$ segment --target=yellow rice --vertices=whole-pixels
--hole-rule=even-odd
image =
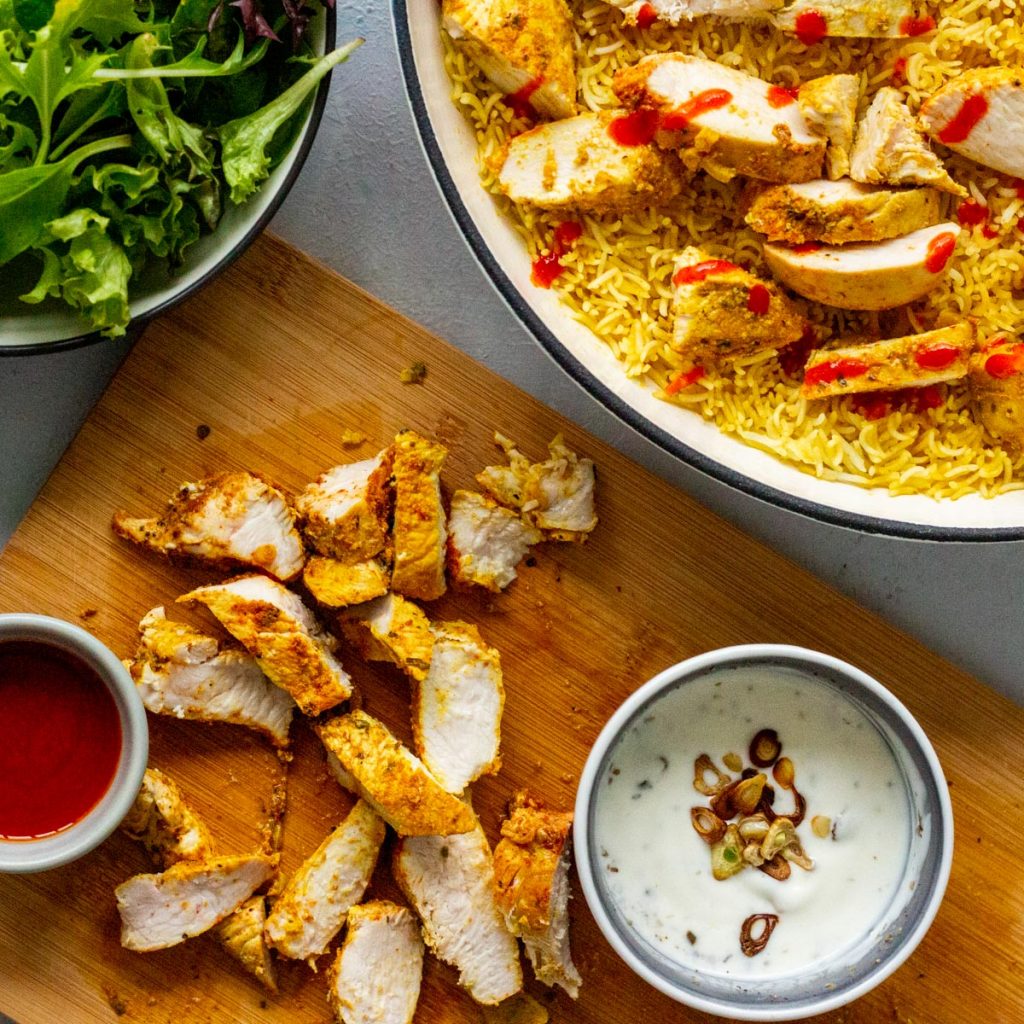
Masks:
[[[628,376],[652,382],[663,397],[714,422],[724,432],[819,477],[906,494],[953,498],[973,493],[990,496],[1024,486],[1024,456],[1005,452],[972,417],[964,383],[949,385],[945,406],[920,413],[898,408],[874,422],[856,411],[847,398],[807,402],[770,352],[738,361],[672,398],[659,391],[683,364],[672,348],[671,277],[675,255],[686,245],[698,244],[714,256],[748,263],[765,273],[759,237],[734,213],[741,180],[726,184],[700,174],[680,198],[639,214],[583,216],[584,235],[562,262],[567,268],[554,285],[574,315],[612,349]],[[906,57],[904,93],[912,110],[958,70],[983,65],[1020,63],[1024,49],[1024,0],[961,0],[943,5],[935,34],[910,40],[829,40],[812,48],[762,23],[727,23],[709,17],[675,28],[657,23],[645,31],[625,25],[620,11],[598,0],[571,0],[576,32],[581,106],[593,110],[618,106],[610,86],[615,71],[653,52],[677,50],[710,58],[782,85],[793,85],[824,73],[859,73],[864,100],[890,81],[895,60]],[[950,323],[967,314],[978,318],[981,337],[1024,329],[1024,232],[1018,225],[1024,205],[1006,176],[955,156],[947,162],[953,176],[987,207],[1000,237],[989,240],[979,229],[965,229],[945,284],[908,312],[913,331]],[[486,79],[446,38],[446,64],[453,86],[453,98],[476,130],[482,182],[520,233],[532,257],[545,252],[563,215],[513,205],[498,193],[494,169],[510,133],[523,128]],[[806,313],[824,339],[853,334],[886,336],[886,315],[848,313],[806,302]],[[956,199],[947,199],[946,216],[955,218]]]

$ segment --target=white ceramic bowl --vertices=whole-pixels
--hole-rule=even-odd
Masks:
[[[929,540],[990,541],[1024,539],[1024,491],[1011,492],[989,500],[975,496],[941,502],[922,496],[894,496],[885,491],[818,479],[726,435],[694,413],[657,399],[649,385],[627,378],[610,350],[588,329],[574,320],[554,292],[530,284],[530,260],[520,237],[479,183],[475,142],[470,125],[451,100],[451,85],[444,69],[437,0],[391,0],[399,51],[411,106],[427,159],[443,196],[477,260],[507,304],[547,352],[580,386],[644,437],[680,459],[731,486],[776,505],[825,521],[867,532]]]
[[[782,645],[746,645],[712,651],[669,668],[636,690],[613,715],[595,742],[582,773],[575,808],[575,858],[584,896],[601,930],[618,955],[644,980],[676,1000],[702,1011],[739,1020],[776,1021],[800,1019],[833,1010],[856,999],[883,981],[910,956],[935,918],[949,878],[953,845],[952,809],[943,772],[931,744],[909,711],[880,683],[853,666],[829,656],[802,648]],[[840,693],[876,728],[902,774],[910,811],[908,850],[893,898],[869,930],[837,953],[805,970],[755,979],[681,966],[649,943],[627,923],[607,885],[594,825],[600,792],[619,738],[666,693],[714,671],[727,681],[729,670],[749,666],[776,666],[808,676]]]
[[[139,792],[148,757],[148,725],[144,707],[129,673],[115,654],[84,629],[59,619],[33,614],[0,614],[0,643],[18,640],[36,641],[69,652],[93,668],[109,689],[119,713],[122,738],[122,750],[113,778],[106,792],[93,809],[75,824],[56,834],[33,840],[0,840],[0,872],[17,873],[38,872],[72,862],[92,850],[111,834],[127,814]]]

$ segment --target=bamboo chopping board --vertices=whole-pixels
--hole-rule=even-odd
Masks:
[[[228,468],[251,467],[295,490],[331,464],[370,456],[404,426],[438,438],[451,447],[446,486],[472,486],[472,475],[496,455],[490,438],[497,427],[537,457],[556,431],[598,464],[601,523],[587,546],[545,544],[502,596],[450,594],[430,607],[433,617],[473,621],[502,654],[507,693],[501,774],[474,785],[474,802],[493,841],[510,791],[526,784],[556,805],[571,807],[578,774],[599,728],[630,691],[667,665],[713,647],[750,642],[800,643],[848,659],[884,681],[916,714],[934,742],[950,781],[958,828],[952,879],[937,921],[915,955],[888,982],[854,1005],[822,1018],[834,1024],[1016,1023],[1024,1005],[1024,866],[1018,761],[1024,746],[1024,712],[724,522],[477,364],[279,241],[265,237],[211,286],[147,330],[0,558],[0,611],[34,611],[80,621],[122,655],[132,652],[140,615],[213,576],[170,566],[118,542],[108,528],[112,510],[155,511],[180,482]],[[35,876],[0,876],[0,1009],[24,1024],[111,1022],[327,1022],[324,977],[295,962],[282,965],[280,993],[262,992],[207,936],[158,954],[133,954],[120,949],[112,888],[149,865],[137,845],[118,833],[76,865]],[[254,849],[273,783],[283,769],[265,743],[242,729],[152,718],[152,762],[176,777],[210,826],[223,853]],[[603,1023],[708,1021],[642,985],[612,953],[579,897],[572,902],[574,951],[585,981],[578,1003],[528,982],[554,1021]],[[292,871],[344,814],[351,801],[327,775],[319,745],[299,721],[289,779],[282,868]],[[408,691],[397,670],[346,659],[370,710],[408,740]],[[453,971],[429,963],[417,1022],[477,1022],[480,1011],[455,985]],[[394,897],[384,851],[371,893]],[[429,368],[424,383],[403,386],[398,375],[416,360]]]

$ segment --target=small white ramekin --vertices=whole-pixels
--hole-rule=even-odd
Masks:
[[[794,646],[761,644],[730,647],[709,652],[670,667],[635,691],[612,716],[596,740],[582,772],[575,807],[575,859],[585,899],[600,928],[615,951],[638,976],[673,999],[707,1013],[743,1021],[790,1021],[825,1013],[853,1001],[881,983],[908,958],[930,927],[942,900],[950,874],[953,845],[953,818],[947,783],[931,742],[905,706],[879,682],[850,664],[821,653]],[[868,717],[886,740],[904,775],[913,814],[918,816],[903,881],[883,918],[885,935],[866,950],[855,946],[814,969],[813,978],[799,974],[765,980],[728,980],[672,965],[632,931],[598,881],[599,854],[593,829],[597,784],[620,735],[635,717],[670,689],[716,670],[753,665],[776,665],[800,671],[839,691]]]
[[[33,840],[0,840],[0,872],[21,873],[44,871],[75,860],[92,850],[111,834],[129,811],[140,788],[148,757],[148,725],[144,707],[129,673],[114,653],[83,628],[59,619],[31,614],[1,614],[0,619],[0,643],[18,640],[39,642],[73,654],[94,669],[110,691],[119,712],[122,737],[122,750],[113,780],[96,806],[78,822],[57,834]]]

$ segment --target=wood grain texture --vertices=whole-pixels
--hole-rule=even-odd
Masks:
[[[588,546],[546,545],[501,596],[452,593],[429,607],[433,616],[473,621],[502,654],[507,690],[502,773],[474,785],[474,801],[492,838],[511,790],[527,784],[557,806],[570,807],[588,747],[611,712],[637,685],[678,660],[715,647],[752,641],[802,644],[848,659],[879,678],[907,704],[930,734],[950,780],[958,828],[952,881],[934,927],[910,961],[870,996],[822,1019],[834,1024],[1019,1023],[1024,1002],[1024,858],[1020,855],[1022,800],[1016,769],[1024,744],[1023,712],[459,353],[278,241],[266,237],[216,282],[147,330],[0,559],[0,611],[36,611],[82,621],[119,654],[132,651],[140,616],[214,576],[171,566],[119,542],[108,528],[115,507],[142,513],[157,508],[180,482],[236,466],[260,470],[294,491],[335,462],[367,457],[407,426],[450,445],[446,487],[471,486],[473,473],[493,459],[492,432],[498,427],[536,456],[557,431],[598,464],[601,523]],[[36,876],[0,876],[0,1008],[23,1024],[115,1021],[168,1022],[315,1022],[328,1020],[324,978],[301,964],[284,964],[280,995],[263,993],[207,936],[162,953],[132,954],[120,949],[113,886],[148,865],[139,847],[117,834],[79,864]],[[152,718],[152,762],[177,778],[210,824],[222,852],[251,850],[278,762],[266,744],[242,729]],[[638,981],[614,956],[578,896],[572,904],[575,954],[585,981],[579,1003],[529,983],[556,1021],[610,1023],[711,1020],[673,1003]],[[318,743],[300,721],[290,775],[283,867],[292,871],[343,815],[350,801],[327,775]],[[367,666],[346,658],[370,710],[408,740],[408,692],[404,678],[388,666]],[[426,974],[418,1022],[477,1022],[480,1012],[454,985],[452,972],[432,962]],[[401,385],[400,371],[418,359],[429,367],[424,384]],[[371,892],[395,898],[385,854]],[[366,434],[364,445],[343,447],[345,429]]]

